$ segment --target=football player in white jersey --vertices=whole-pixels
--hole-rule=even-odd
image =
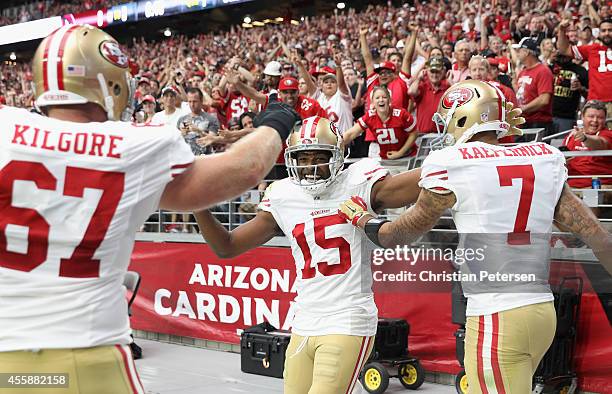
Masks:
[[[23,109],[0,106],[0,123],[4,126],[0,138],[0,372],[20,375],[40,373],[68,374],[46,381],[64,385],[61,393],[143,393],[128,345],[131,341],[123,280],[128,266],[136,232],[150,213],[159,207],[171,210],[201,209],[235,196],[257,184],[272,167],[286,137],[298,118],[296,114],[282,105],[261,117],[261,127],[222,154],[195,158],[175,127],[137,125],[118,121],[131,117],[128,109],[133,84],[128,70],[128,59],[111,36],[92,26],[66,25],[42,41],[33,60],[33,66],[37,104],[48,116],[40,116]],[[48,392],[49,387],[24,389],[30,394]],[[15,392],[11,389],[0,388],[0,392]]]
[[[371,350],[377,327],[377,310],[371,289],[371,273],[369,265],[362,265],[361,250],[365,235],[344,221],[337,213],[338,204],[355,194],[369,202],[372,216],[380,209],[403,207],[414,201],[418,193],[418,170],[391,177],[387,176],[387,171],[374,159],[364,159],[343,170],[344,160],[341,135],[333,123],[323,117],[310,117],[305,120],[300,128],[290,134],[285,152],[285,160],[290,176],[269,186],[260,204],[260,210],[254,219],[229,232],[206,210],[195,214],[204,237],[214,252],[220,257],[231,258],[263,244],[277,235],[283,234],[288,237],[296,267],[296,282],[295,315],[292,326],[292,337],[286,353],[284,389],[286,394],[341,394],[350,393]]]
[[[344,215],[384,247],[410,243],[431,229],[446,209],[451,209],[456,226],[463,240],[484,239],[482,246],[495,250],[486,254],[485,267],[502,268],[513,273],[531,265],[537,272],[539,263],[544,266],[544,281],[506,282],[496,286],[489,278],[471,283],[461,278],[468,304],[467,309],[465,365],[470,393],[531,393],[532,377],[541,359],[552,342],[555,333],[556,319],[552,294],[548,285],[548,270],[549,242],[553,221],[560,223],[588,243],[605,268],[612,274],[612,239],[593,214],[572,192],[566,183],[567,174],[564,155],[552,146],[537,142],[508,147],[498,146],[498,139],[521,132],[513,126],[524,121],[518,111],[506,106],[503,94],[491,84],[472,80],[453,85],[443,96],[434,119],[443,129],[442,141],[447,147],[431,153],[422,164],[420,185],[422,189],[415,205],[393,222],[376,221],[360,204],[348,199],[340,208]],[[500,266],[490,265],[501,257]]]

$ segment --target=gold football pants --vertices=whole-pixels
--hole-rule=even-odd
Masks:
[[[541,360],[553,341],[556,328],[556,313],[552,302],[545,302],[521,307],[489,315],[467,317],[465,344],[465,368],[469,386],[468,393],[473,394],[527,394],[532,392],[532,377]]]
[[[370,337],[343,335],[329,335],[306,337],[292,334],[286,353],[284,372],[284,394],[344,394],[351,393],[357,382],[359,374],[368,359],[374,344],[374,336]]]
[[[140,394],[145,392],[138,376],[129,346],[116,345],[77,349],[43,349],[37,352],[29,351],[0,352],[0,372],[26,376],[38,373],[61,374],[68,374],[68,388],[39,387],[15,388],[0,388],[0,394],[132,394]]]

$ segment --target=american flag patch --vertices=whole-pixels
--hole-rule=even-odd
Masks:
[[[86,71],[85,66],[79,65],[68,65],[66,70],[66,74],[72,76],[85,76]]]

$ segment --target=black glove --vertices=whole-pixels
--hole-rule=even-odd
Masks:
[[[264,126],[268,126],[276,130],[282,141],[285,141],[297,123],[301,122],[301,118],[293,108],[286,104],[278,101],[276,94],[270,95],[269,103],[265,111],[259,114],[254,120],[254,127]]]

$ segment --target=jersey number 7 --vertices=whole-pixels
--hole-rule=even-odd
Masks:
[[[535,174],[532,165],[512,165],[508,166],[497,166],[497,170],[501,187],[513,186],[513,179],[522,179],[522,184],[517,213],[513,232],[508,234],[508,244],[513,245],[521,245],[530,244],[530,233],[526,229],[534,191]]]
[[[41,163],[15,160],[7,164],[0,172],[0,234],[0,267],[29,272],[47,260],[50,226],[46,219],[35,209],[14,206],[12,200],[15,181],[29,181],[34,183],[38,189],[53,191],[57,190],[57,178]],[[98,277],[100,261],[92,257],[104,239],[107,231],[123,193],[124,185],[124,173],[104,171],[67,166],[64,181],[63,196],[82,198],[86,188],[102,190],[102,194],[81,241],[69,258],[61,258],[60,263],[59,276],[65,277],[82,278]],[[6,227],[10,224],[28,228],[28,245],[26,254],[9,251],[7,246]]]

